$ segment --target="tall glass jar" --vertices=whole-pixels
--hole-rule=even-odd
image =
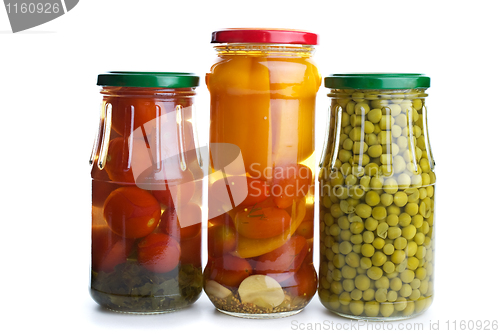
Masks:
[[[211,97],[210,152],[211,159],[208,194],[208,262],[204,272],[205,292],[218,310],[231,315],[249,318],[276,318],[299,313],[314,295],[317,287],[317,278],[312,259],[314,208],[314,133],[315,97],[322,80],[312,58],[318,35],[299,31],[250,29],[231,29],[213,33],[212,43],[216,43],[217,60],[205,78]]]
[[[188,306],[199,298],[202,288],[201,251],[201,203],[203,174],[196,149],[196,132],[193,126],[193,100],[199,81],[197,76],[185,73],[111,72],[97,76],[103,98],[98,132],[90,160],[92,181],[92,257],[90,287],[90,294],[98,304],[115,311],[139,313],[158,313],[171,311]]]
[[[423,312],[431,305],[434,292],[434,241],[435,183],[434,162],[430,148],[427,122],[426,89],[430,87],[430,79],[420,74],[337,74],[325,77],[325,87],[330,88],[331,108],[329,132],[324,148],[319,178],[321,187],[320,220],[320,250],[319,297],[324,306],[333,312],[348,318],[382,321],[395,320],[413,317]]]

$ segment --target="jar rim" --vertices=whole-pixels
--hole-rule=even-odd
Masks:
[[[428,88],[430,87],[430,77],[424,75],[419,73],[341,73],[337,74],[332,74],[325,77],[324,82],[326,88],[339,89],[405,89]]]
[[[187,88],[199,86],[199,76],[197,76],[192,73],[182,72],[145,72],[123,71],[112,71],[98,75],[97,85],[102,86],[129,87],[170,88]]]

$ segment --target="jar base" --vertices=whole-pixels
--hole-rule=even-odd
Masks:
[[[275,319],[287,317],[295,315],[301,312],[304,309],[299,309],[290,311],[282,312],[271,313],[257,314],[248,313],[232,312],[217,308],[216,308],[219,312],[232,316],[241,318],[252,319]]]
[[[361,316],[357,316],[350,314],[346,314],[335,311],[329,309],[329,311],[337,315],[348,319],[360,321],[381,322],[389,322],[405,320],[411,319],[416,317],[424,313],[427,310],[424,310],[418,313],[414,313],[410,315],[406,316],[402,316],[380,317],[373,317]]]
[[[201,292],[196,296],[190,300],[186,300],[179,302],[173,307],[165,305],[166,296],[150,297],[140,297],[125,296],[106,293],[101,292],[94,289],[90,288],[90,294],[94,301],[102,307],[108,310],[119,313],[142,315],[149,315],[171,313],[188,307],[194,303],[198,299],[201,294]],[[179,299],[179,296],[174,296],[178,299]]]

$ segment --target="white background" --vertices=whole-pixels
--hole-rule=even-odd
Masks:
[[[0,330],[5,333],[50,331],[60,333],[78,330],[95,333],[118,332],[159,332],[193,330],[201,332],[305,332],[300,329],[318,323],[323,332],[333,331],[328,326],[350,323],[326,311],[316,296],[303,312],[293,317],[264,321],[239,319],[217,313],[204,294],[191,308],[176,313],[150,316],[123,315],[101,309],[88,295],[90,247],[90,172],[88,161],[99,118],[99,95],[96,81],[98,73],[113,70],[190,71],[204,77],[215,57],[210,41],[212,31],[230,27],[275,27],[303,29],[319,33],[320,41],[315,57],[322,75],[338,72],[422,72],[432,77],[428,101],[431,144],[437,164],[437,236],[435,302],[425,314],[412,320],[393,324],[423,323],[428,330],[430,322],[439,322],[441,331],[446,330],[446,321],[477,320],[500,321],[498,301],[500,297],[499,269],[500,217],[498,166],[500,121],[499,18],[498,1],[257,1],[82,1],[69,13],[53,21],[21,33],[12,34],[5,11],[0,7],[0,30],[1,194],[1,198]],[[201,142],[206,142],[209,110],[207,89],[202,78],[197,101]],[[317,124],[317,148],[321,152],[328,101],[324,87],[318,91]]]

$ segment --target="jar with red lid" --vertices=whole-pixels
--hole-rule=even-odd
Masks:
[[[90,160],[92,181],[92,250],[90,294],[98,304],[115,311],[138,313],[158,313],[172,311],[188,306],[199,298],[202,288],[201,255],[201,203],[203,174],[196,148],[196,132],[194,128],[193,101],[199,78],[188,73],[124,72],[111,72],[97,76],[103,99],[98,132]]]
[[[214,32],[211,39],[218,57],[205,78],[211,97],[210,150],[210,171],[208,183],[208,261],[204,273],[204,289],[211,301],[219,311],[235,316],[250,318],[275,318],[296,314],[306,306],[316,292],[317,279],[312,257],[313,240],[315,159],[314,140],[315,100],[322,79],[312,58],[318,35],[309,32],[277,29],[229,29]]]

